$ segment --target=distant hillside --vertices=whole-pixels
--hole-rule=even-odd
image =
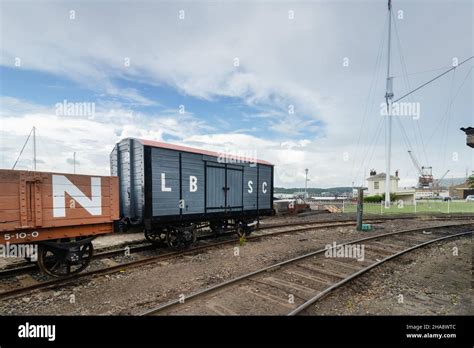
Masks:
[[[333,187],[331,188],[308,188],[307,190],[309,195],[325,195],[329,196],[340,195],[344,193],[352,193],[352,187]],[[463,183],[467,180],[464,178],[446,178],[440,181],[441,186],[448,187],[454,185],[458,185]],[[288,188],[274,187],[274,193],[277,194],[281,193],[288,194],[292,194],[296,192],[304,192],[304,188]]]
[[[440,186],[445,187],[462,184],[466,181],[466,178],[451,178],[447,177],[449,178],[445,178],[440,181]]]
[[[336,187],[332,188],[308,188],[307,191],[309,195],[319,195],[323,194],[328,195],[340,195],[344,193],[351,193],[352,191],[352,187]],[[297,192],[304,192],[304,188],[285,188],[275,187],[274,189],[274,193],[278,194],[279,193],[291,194]]]

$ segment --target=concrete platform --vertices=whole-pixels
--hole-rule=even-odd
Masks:
[[[103,249],[116,248],[121,246],[125,246],[131,244],[136,244],[142,242],[146,242],[143,232],[114,233],[99,236],[93,240],[93,246],[96,251]]]

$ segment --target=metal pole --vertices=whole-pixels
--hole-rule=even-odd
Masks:
[[[362,230],[363,214],[363,189],[364,188],[360,187],[358,189],[358,193],[357,212],[357,230],[360,231]]]
[[[34,170],[35,172],[37,168],[36,167],[37,162],[36,159],[36,127],[33,127],[33,156]]]
[[[308,170],[306,167],[305,172],[305,199],[307,199],[307,182]]]
[[[388,14],[389,18],[388,31],[388,43],[387,66],[386,96],[385,94],[387,109],[386,136],[386,171],[385,194],[385,207],[388,208],[390,207],[390,200],[391,182],[390,177],[391,155],[391,136],[392,130],[391,107],[391,99],[393,98],[392,85],[392,79],[390,76],[390,69],[391,47],[391,0],[388,0]]]

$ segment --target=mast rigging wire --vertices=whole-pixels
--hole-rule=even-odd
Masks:
[[[28,142],[33,131],[34,126],[28,135],[28,136],[18,156],[12,168],[12,170],[14,170],[24,150]]]
[[[398,48],[400,61],[401,66],[403,75],[402,76],[407,90],[411,90],[410,82],[408,76],[408,71],[406,63],[404,57],[400,37],[398,30],[397,22],[394,17],[393,19]],[[422,149],[425,159],[426,163],[429,163],[428,157],[426,151],[422,133],[420,127],[419,122],[416,121],[414,127],[412,128],[414,136],[416,146]],[[404,129],[403,124],[399,121],[400,128],[405,132],[405,135],[408,139],[408,136]],[[407,149],[415,152],[410,143],[409,142],[410,148]],[[421,146],[419,145],[421,141]]]
[[[366,120],[368,115],[372,112],[373,108],[373,103],[372,101],[374,97],[377,84],[377,73],[380,69],[381,65],[381,60],[383,52],[383,48],[385,41],[385,33],[388,27],[388,15],[385,20],[384,27],[379,44],[377,56],[375,64],[367,98],[363,115],[356,147],[355,153],[359,155],[359,147],[362,136],[363,131],[367,129],[367,136],[370,132],[369,127],[365,127]],[[366,158],[369,153],[370,149],[370,143],[365,146],[364,152],[363,159],[359,167],[356,172],[355,177],[354,174],[355,164],[357,155],[354,155],[353,157],[351,169],[351,176],[355,182],[360,171],[364,164]],[[380,123],[380,120],[375,129],[377,136]]]
[[[397,102],[404,98],[429,84],[434,81],[450,72],[460,66],[472,59],[474,58],[474,56],[472,56],[459,63],[458,65],[454,66],[441,74],[433,78],[427,82],[419,86],[413,90],[407,93],[394,101],[395,102]]]

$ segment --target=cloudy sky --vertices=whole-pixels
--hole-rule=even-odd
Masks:
[[[108,156],[115,143],[124,137],[139,137],[219,151],[256,151],[258,156],[275,164],[275,182],[278,187],[304,186],[304,168],[310,169],[310,187],[362,185],[370,169],[385,171],[385,118],[381,114],[380,104],[384,102],[387,52],[387,5],[385,0],[361,1],[242,1],[10,1],[0,0],[0,169],[12,167],[31,128],[37,127],[38,170],[72,172],[72,156],[76,151],[77,173],[109,174]],[[413,150],[421,165],[432,166],[436,178],[449,169],[448,177],[461,177],[474,169],[473,151],[465,145],[465,136],[460,127],[473,126],[473,59],[404,100],[419,108],[419,113],[393,118],[393,145],[392,170],[399,169],[402,187],[416,184],[417,174],[407,152]],[[392,63],[395,99],[410,90],[473,55],[473,3],[469,0],[447,1],[393,0]],[[66,112],[57,106],[66,103],[89,103],[94,113]],[[16,169],[32,169],[32,147],[28,144]]]

